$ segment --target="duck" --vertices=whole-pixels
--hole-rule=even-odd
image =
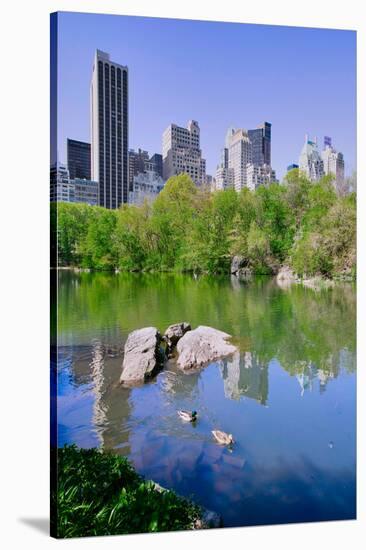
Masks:
[[[228,434],[222,431],[218,430],[212,430],[212,433],[217,442],[222,445],[231,445],[235,442],[234,441],[232,434]]]
[[[178,410],[177,412],[181,419],[185,421],[193,422],[197,420],[197,413],[195,410],[191,412],[189,411],[182,410]]]

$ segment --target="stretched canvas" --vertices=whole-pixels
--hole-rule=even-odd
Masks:
[[[51,14],[51,162],[50,171],[51,241],[51,535],[60,538],[354,519],[356,515],[356,110],[356,35],[355,31],[61,12]]]

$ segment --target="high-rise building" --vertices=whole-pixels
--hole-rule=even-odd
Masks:
[[[309,180],[314,182],[319,181],[324,174],[324,168],[323,161],[318,151],[317,142],[316,137],[313,141],[308,138],[308,134],[305,137],[305,142],[300,155],[299,162],[299,169],[304,172],[306,176]]]
[[[51,165],[50,172],[50,202],[73,202],[74,198],[74,188],[70,181],[69,172],[65,165],[58,162]]]
[[[246,130],[242,129],[238,129],[231,132],[228,138],[228,168],[231,173],[232,181],[235,190],[239,192],[247,183],[247,175],[246,168],[248,163],[252,163],[252,145]]]
[[[252,144],[252,163],[255,165],[260,166],[264,165],[271,166],[271,123],[265,122],[256,129],[248,130],[248,135],[250,140]]]
[[[162,179],[163,177],[163,159],[161,154],[155,153],[149,160],[149,164],[151,165],[151,169],[157,173]]]
[[[134,177],[141,173],[145,173],[147,171],[152,171],[159,175],[162,179],[163,175],[162,160],[162,155],[156,153],[150,157],[148,152],[139,148],[137,152],[132,149],[129,152],[129,191],[133,191],[133,187]]]
[[[335,150],[332,146],[332,142],[330,137],[326,136],[324,138],[324,148],[322,151],[321,155],[323,162],[324,169],[324,173],[328,175],[333,175],[335,179],[334,184],[338,188],[343,185],[344,181],[344,158],[342,153]]]
[[[180,127],[175,124],[171,124],[163,133],[163,177],[165,181],[172,176],[182,173],[187,173],[196,185],[204,185],[206,178],[206,163],[202,156],[202,152],[200,148],[200,129],[197,121],[190,120],[186,128]]]
[[[227,146],[222,149],[220,164],[217,166],[215,180],[216,180],[215,189],[218,190],[223,190],[228,188],[233,187],[233,170],[229,168],[229,150]]]
[[[222,151],[220,163],[217,168],[216,175],[216,189],[224,189],[233,186],[238,193],[244,186],[254,190],[259,185],[277,182],[274,170],[271,167],[271,123],[265,122],[255,130],[236,129],[232,127],[228,129],[225,140],[225,146]]]
[[[90,143],[75,140],[67,138],[67,164],[71,180],[77,178],[90,180],[91,176],[91,148]]]
[[[144,201],[151,202],[154,200],[163,188],[165,182],[157,172],[153,170],[146,170],[143,172],[141,172],[134,176],[133,187],[132,191],[129,192],[129,202],[138,205],[143,204]]]
[[[268,186],[269,185],[277,182],[276,177],[275,171],[271,167],[264,164],[259,166],[252,163],[248,163],[246,169],[246,174],[247,180],[246,185],[250,190],[255,191],[259,186],[264,185]]]
[[[84,203],[88,204],[92,206],[97,206],[99,203],[99,183],[91,180],[76,178],[70,181],[70,183],[73,187],[73,198],[72,202],[80,203]]]
[[[129,191],[133,191],[133,185],[134,177],[140,173],[145,172],[146,167],[146,163],[149,159],[149,156],[148,152],[139,148],[138,151],[132,150],[134,149],[129,150]]]
[[[93,68],[91,86],[91,179],[99,182],[99,205],[113,209],[128,201],[128,68],[110,60],[109,54],[96,49]]]

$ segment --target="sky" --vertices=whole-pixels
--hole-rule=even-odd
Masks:
[[[198,120],[201,130],[201,147],[208,174],[214,175],[228,127],[251,129],[265,121],[272,122],[272,165],[281,179],[290,163],[297,163],[306,133],[322,145],[324,134],[332,137],[334,147],[344,154],[346,174],[350,175],[356,167],[356,33],[352,31],[230,23],[61,12],[59,16],[58,39],[58,144],[59,160],[66,163],[66,137],[90,142],[90,118],[89,95],[93,57],[96,49],[108,52],[114,62],[129,66],[129,148],[148,150],[150,154],[162,152],[162,132],[172,122],[184,127],[190,119]]]

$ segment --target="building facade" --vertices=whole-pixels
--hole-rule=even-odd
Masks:
[[[202,152],[200,148],[200,129],[197,121],[190,120],[186,128],[180,127],[175,124],[171,124],[163,133],[163,177],[165,181],[171,177],[178,174],[184,173],[188,174],[197,186],[203,185],[206,180],[206,163],[202,156]]]
[[[314,182],[319,181],[324,174],[324,166],[323,161],[317,147],[317,142],[316,137],[313,141],[308,138],[308,134],[305,137],[305,142],[302,149],[299,160],[299,169],[304,172],[306,176],[310,181]]]
[[[138,151],[132,150],[134,149],[129,150],[129,191],[133,191],[133,187],[134,177],[140,173],[144,172],[146,168],[146,163],[149,159],[149,155],[148,152],[139,148]]]
[[[107,208],[114,209],[128,201],[128,181],[129,177],[128,168],[128,68],[110,60],[110,54],[97,50],[95,54],[92,76],[90,101],[91,105],[91,180],[99,182],[99,204]]]
[[[246,168],[248,164],[252,163],[252,145],[246,130],[242,129],[234,130],[227,138],[228,140],[228,169],[230,172],[232,180],[232,185],[238,193],[247,183],[247,173]]]
[[[156,153],[149,159],[148,164],[150,169],[154,171],[162,178],[163,178],[163,158],[161,154]]]
[[[67,138],[67,162],[70,178],[72,180],[76,178],[90,180],[91,176],[91,147],[90,143],[83,142]]]
[[[250,190],[255,191],[259,186],[263,185],[267,186],[273,183],[277,183],[275,171],[271,167],[264,164],[260,166],[251,163],[247,165],[246,173],[247,171],[247,181],[246,185]]]
[[[74,188],[70,181],[69,172],[65,165],[58,162],[51,166],[50,173],[50,202],[72,202],[74,199]]]
[[[70,181],[70,185],[73,186],[73,202],[80,203],[84,203],[88,204],[92,206],[97,206],[99,203],[99,183],[91,180],[76,178]]]
[[[157,172],[153,170],[146,170],[145,172],[141,172],[134,176],[133,187],[132,191],[129,192],[129,202],[136,205],[141,205],[146,201],[150,203],[154,200],[163,188],[165,182]]]
[[[220,163],[217,167],[216,171],[215,182],[216,182],[215,187],[216,190],[223,190],[234,186],[233,179],[233,170],[229,168],[229,150],[227,146],[222,149]]]
[[[345,168],[344,163],[344,158],[342,153],[338,152],[333,148],[331,138],[325,135],[324,140],[324,147],[321,154],[323,162],[324,172],[327,175],[333,175],[335,179],[334,183],[337,188],[340,188],[344,183],[344,172]]]
[[[252,163],[255,165],[260,166],[264,165],[271,166],[271,123],[265,122],[257,128],[252,130],[248,130],[248,135],[250,140],[252,144]]]
[[[129,191],[133,191],[134,178],[139,174],[148,171],[152,171],[159,175],[162,179],[163,175],[163,170],[162,155],[156,153],[150,157],[148,152],[139,148],[137,152],[132,149],[129,152]]]

